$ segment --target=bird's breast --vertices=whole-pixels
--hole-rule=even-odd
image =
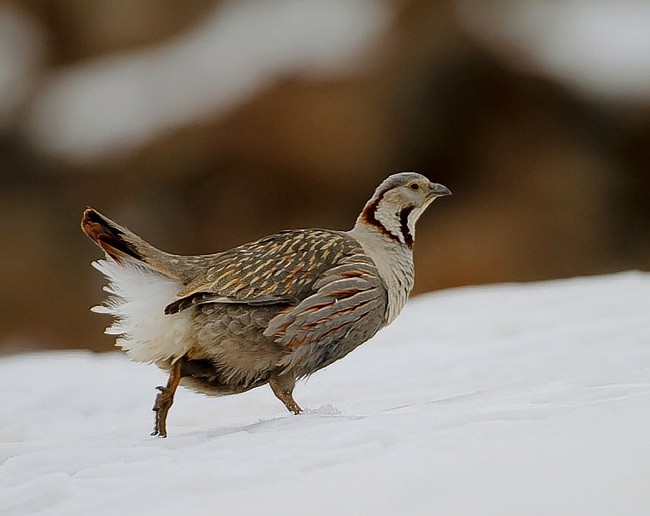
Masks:
[[[412,252],[406,245],[400,245],[376,232],[366,230],[362,227],[355,227],[350,233],[361,245],[367,255],[372,259],[383,282],[387,293],[387,303],[384,326],[390,324],[402,310],[414,285],[414,268]]]

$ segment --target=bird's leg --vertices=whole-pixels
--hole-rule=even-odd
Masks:
[[[299,414],[303,411],[293,398],[292,393],[295,386],[295,379],[291,374],[277,375],[274,374],[270,377],[269,382],[271,389],[278,399],[283,402],[283,403],[287,409],[295,414]]]
[[[155,387],[160,391],[157,395],[155,401],[154,406],[152,410],[156,412],[154,430],[151,435],[163,437],[167,437],[166,424],[166,417],[173,403],[174,395],[182,377],[181,372],[183,361],[182,357],[172,364],[168,381],[165,387],[161,386]]]

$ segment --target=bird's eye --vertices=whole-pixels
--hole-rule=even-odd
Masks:
[[[414,183],[410,185],[410,188],[413,190],[417,190],[419,189],[419,185],[416,183]]]

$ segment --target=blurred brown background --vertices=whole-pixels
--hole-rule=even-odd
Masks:
[[[102,299],[102,279],[88,264],[101,254],[78,230],[82,208],[90,204],[165,250],[180,253],[214,252],[289,227],[349,228],[376,185],[391,172],[414,169],[453,189],[454,197],[437,202],[420,222],[416,248],[417,292],[468,284],[546,279],[650,267],[650,7],[646,1],[460,0],[237,0],[16,0],[0,4],[0,353],[40,348],[110,349],[113,339],[101,334],[108,320],[87,310]]]

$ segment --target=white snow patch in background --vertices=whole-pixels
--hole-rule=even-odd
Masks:
[[[0,129],[10,123],[14,112],[28,96],[34,86],[33,82],[38,74],[44,57],[44,36],[41,29],[34,20],[11,3],[0,5]]]
[[[168,420],[169,439],[150,438],[154,386],[164,383],[164,375],[153,366],[132,364],[122,354],[45,353],[7,357],[0,360],[0,513],[4,515],[47,514],[227,514],[520,515],[647,515],[650,504],[650,315],[650,273],[633,273],[541,283],[462,288],[414,298],[394,324],[352,354],[296,387],[296,398],[307,411],[299,417],[288,414],[266,386],[238,396],[208,398],[180,389]]]
[[[173,41],[137,52],[101,58],[58,72],[34,101],[29,131],[31,138],[44,151],[74,161],[91,161],[111,153],[129,151],[167,130],[226,112],[270,85],[276,78],[293,73],[324,75],[359,72],[372,64],[371,52],[391,22],[391,12],[385,0],[279,0],[231,0],[220,4],[202,23]]]
[[[459,16],[469,33],[518,66],[532,66],[593,96],[603,97],[608,100],[650,103],[650,3],[646,0],[512,0],[489,2],[478,0],[458,0]]]

